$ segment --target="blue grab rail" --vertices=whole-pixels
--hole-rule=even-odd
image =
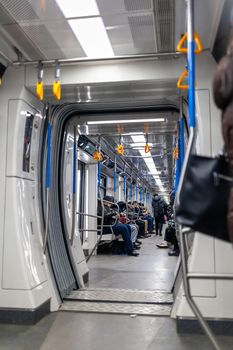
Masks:
[[[188,53],[187,57],[188,61],[188,85],[189,87],[188,92],[188,96],[189,122],[190,128],[195,128],[195,55],[194,51],[195,47],[195,42],[194,40],[188,42]]]
[[[123,192],[124,190],[124,194],[126,197],[126,189],[127,185],[126,176],[124,176],[124,187]]]

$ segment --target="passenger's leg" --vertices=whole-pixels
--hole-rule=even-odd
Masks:
[[[145,232],[144,223],[142,220],[136,220],[136,223],[139,227],[139,233],[138,231],[139,237],[143,237],[145,236]]]
[[[162,236],[163,221],[163,220],[161,217],[159,220],[158,227],[158,231],[160,236]]]
[[[153,222],[154,220],[152,216],[148,215],[147,217],[148,225],[148,230],[150,234],[153,230]]]
[[[124,242],[127,253],[127,255],[128,253],[130,256],[134,249],[133,248],[133,244],[131,238],[131,233],[130,229],[127,225],[123,224],[117,224],[113,226],[113,231],[115,235],[117,235],[121,234]]]
[[[131,239],[134,244],[136,241],[137,236],[138,234],[138,230],[136,225],[132,224],[126,226],[130,226],[131,232]]]
[[[155,223],[156,235],[160,234],[159,233],[159,218],[157,217],[155,217]]]

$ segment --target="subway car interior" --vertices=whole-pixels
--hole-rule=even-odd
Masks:
[[[0,349],[9,350],[87,350],[132,349],[149,350],[204,349],[233,350],[233,223],[232,163],[233,71],[232,46],[233,0],[0,0],[0,249]]]

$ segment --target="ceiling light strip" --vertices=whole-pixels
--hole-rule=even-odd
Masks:
[[[56,0],[56,2],[60,8],[66,18],[76,17],[80,17],[93,16],[100,15],[99,10],[97,4],[95,0],[84,0],[86,1],[80,0]]]
[[[163,185],[159,176],[158,176],[160,172],[157,169],[155,165],[152,157],[151,152],[148,152],[146,156],[150,158],[143,158],[149,170],[149,171],[154,173],[154,176],[152,175],[158,187],[161,192],[165,192],[166,191]],[[140,143],[140,142],[145,144],[146,142],[144,135],[131,135],[132,139],[133,139],[134,143]],[[145,155],[145,152],[142,150],[138,150],[141,156]]]
[[[163,118],[155,118],[151,119],[147,118],[148,119],[131,119],[113,120],[108,120],[92,121],[88,121],[87,124],[90,125],[95,125],[112,124],[117,124],[134,123],[151,122],[164,122],[165,119]],[[139,137],[142,135],[134,135]],[[144,141],[145,141],[144,135],[143,137]],[[138,141],[141,142],[143,141]],[[133,137],[133,134],[132,135]]]

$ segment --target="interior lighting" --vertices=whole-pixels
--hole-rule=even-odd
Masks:
[[[97,4],[95,0],[56,0],[57,3],[66,18],[79,17],[92,16],[96,16],[100,15],[99,10]]]
[[[158,175],[159,175],[159,171],[157,169],[155,165],[150,151],[147,154],[147,158],[144,158],[144,162],[145,162],[149,170],[149,171],[154,173],[154,175],[153,177],[158,187],[161,192],[165,192],[166,191]],[[143,134],[141,135],[131,135],[132,139],[133,139],[134,143],[140,143],[140,142],[145,144],[146,142],[144,135]],[[141,156],[143,156],[145,155],[145,151],[143,150],[138,150]]]
[[[140,147],[144,149],[145,145],[145,143],[141,143],[140,142],[136,143],[130,144],[131,148],[135,149],[140,148]],[[151,148],[152,144],[152,143],[148,143],[148,144]]]
[[[151,122],[164,122],[165,119],[163,118],[155,118],[151,119],[131,119],[125,120],[127,119],[119,120],[114,120],[96,121],[88,121],[87,124],[89,125],[106,124],[117,124],[130,123],[134,123]],[[142,135],[137,135],[140,133],[136,133],[135,137],[140,136]],[[140,141],[146,143],[144,136],[143,135],[143,140],[145,141]],[[133,137],[134,134],[132,133],[128,134]],[[134,141],[137,142],[141,142],[139,141]]]
[[[111,57],[115,56],[106,31],[103,21],[101,17],[95,17],[93,18],[84,18],[80,19],[68,20],[68,22],[81,45],[86,55],[91,58]]]

